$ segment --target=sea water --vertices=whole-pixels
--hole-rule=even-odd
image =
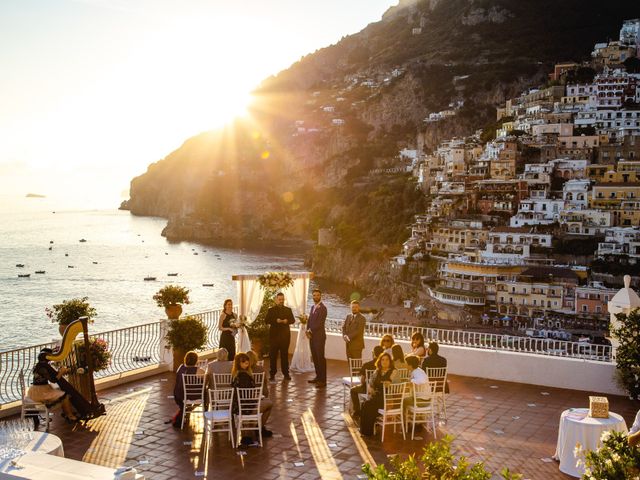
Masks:
[[[10,198],[0,196],[0,351],[49,341],[59,337],[58,328],[46,317],[45,308],[72,298],[86,296],[98,314],[90,330],[98,332],[155,321],[165,316],[163,309],[156,306],[151,296],[165,284],[176,284],[190,288],[191,303],[183,307],[186,314],[221,308],[226,297],[237,301],[234,282],[230,278],[235,274],[257,274],[272,270],[304,271],[302,251],[249,251],[210,247],[188,242],[170,243],[160,234],[167,221],[161,218],[139,217],[114,209],[85,210],[57,204],[46,198]],[[331,318],[343,318],[347,311],[345,303],[335,295],[324,295]],[[19,278],[18,274],[29,274],[30,278]],[[145,281],[145,277],[156,277],[156,281]]]

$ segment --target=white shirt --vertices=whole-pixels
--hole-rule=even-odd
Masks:
[[[640,431],[640,410],[639,410],[636,415],[634,422],[629,432],[629,434],[633,434],[639,431]]]
[[[418,367],[411,372],[411,382],[417,385],[427,384],[429,380],[427,375],[425,371]]]

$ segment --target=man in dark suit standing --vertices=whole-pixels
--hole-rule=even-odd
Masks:
[[[321,300],[321,291],[315,288],[312,293],[314,304],[311,309],[307,325],[307,335],[310,341],[310,347],[316,373],[316,377],[308,383],[315,383],[316,387],[321,388],[326,386],[326,368],[325,347],[326,339],[325,322],[327,315],[327,311],[326,307]]]
[[[288,307],[284,306],[284,293],[277,293],[275,300],[276,305],[269,309],[266,316],[265,321],[269,326],[270,358],[270,381],[274,383],[277,370],[277,361],[279,353],[282,372],[284,376],[284,380],[291,380],[289,373],[288,351],[290,342],[290,330],[289,326],[295,322],[292,310]]]
[[[358,359],[362,359],[362,352],[364,348],[364,331],[366,322],[365,318],[360,312],[360,306],[359,301],[353,300],[351,303],[352,314],[348,315],[343,325],[342,330],[343,338],[346,343],[346,347],[347,359],[353,358]]]

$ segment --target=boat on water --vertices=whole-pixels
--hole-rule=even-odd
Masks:
[[[155,281],[156,279],[156,277],[148,276],[146,277],[144,277],[144,281]]]
[[[198,252],[193,252],[193,255],[198,255]]]
[[[174,277],[178,276],[178,273],[168,273],[167,276]]]
[[[202,286],[205,287],[213,287],[214,285],[214,283],[203,283]]]
[[[80,243],[84,243],[88,241],[87,240],[83,238],[79,240]]]
[[[65,253],[65,257],[68,257],[70,255],[67,253]]]
[[[68,265],[68,268],[74,268],[76,267],[72,265]]]
[[[43,270],[39,270],[34,272],[36,273],[34,274],[43,274],[47,273]]]
[[[19,264],[21,263],[15,265],[17,266],[15,267],[19,268],[23,268],[24,266],[24,264]]]
[[[29,278],[30,276],[30,274],[18,274],[18,278]]]
[[[96,261],[91,262],[95,265],[96,265],[99,263]]]
[[[48,249],[51,250],[52,250],[52,249],[51,245]]]
[[[53,241],[48,242],[51,244],[52,244],[55,242]]]

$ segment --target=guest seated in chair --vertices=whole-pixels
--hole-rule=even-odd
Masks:
[[[419,332],[414,332],[411,338],[411,354],[420,357],[426,357],[426,352],[425,343],[423,335]]]
[[[254,388],[256,387],[252,374],[252,369],[250,356],[246,353],[237,353],[234,359],[232,371],[232,386],[235,388]],[[261,399],[260,411],[262,415],[262,437],[270,437],[274,434],[265,427],[271,412],[272,404],[269,400]],[[247,443],[251,441],[250,437],[249,439],[243,439],[243,443]],[[233,408],[236,412],[237,406]],[[265,385],[263,384],[263,392]],[[236,401],[235,396],[233,401]],[[257,364],[257,356],[256,361]]]
[[[174,400],[179,408],[172,418],[173,427],[180,428],[182,423],[182,417],[184,413],[184,374],[204,374],[205,372],[201,369],[197,367],[198,355],[195,351],[188,351],[185,356],[183,363],[178,369],[176,373],[176,380],[174,388]]]
[[[413,385],[421,385],[428,384],[429,380],[427,374],[420,367],[420,360],[418,356],[413,355],[409,355],[405,358],[409,371],[410,388],[412,389],[411,395],[407,396],[403,401],[403,405],[406,409],[409,405],[413,405],[413,398],[414,394],[413,389]]]
[[[380,344],[383,348],[386,353],[392,354],[391,349],[394,344],[395,343],[392,335],[390,334],[384,334],[380,340]]]
[[[428,356],[423,360],[422,367],[425,371],[429,368],[440,368],[447,367],[447,360],[443,357],[438,354],[439,349],[439,345],[435,342],[430,342],[427,349]]]
[[[376,370],[371,377],[368,388],[369,399],[362,404],[361,411],[360,433],[364,436],[369,436],[373,435],[374,427],[379,409],[384,407],[384,385],[394,383],[398,383],[400,379],[394,366],[391,356],[384,351],[379,357],[376,363]]]
[[[228,351],[224,348],[220,347],[216,352],[216,359],[208,363],[207,368],[207,375],[220,374],[231,373],[233,361],[228,360]]]
[[[634,446],[638,446],[640,443],[640,409],[636,415],[633,425],[629,431],[628,440],[629,445]]]
[[[62,367],[57,371],[52,367],[46,357],[53,352],[48,348],[43,348],[38,356],[38,361],[33,369],[33,379],[32,384],[29,388],[27,395],[30,399],[36,402],[45,404],[50,409],[60,405],[63,411],[63,415],[68,421],[73,422],[78,420],[73,411],[69,396],[61,389],[52,387],[51,383],[58,383],[63,375],[68,371],[66,367]]]
[[[405,361],[405,357],[402,348],[399,344],[394,344],[391,349],[391,353],[395,369],[403,369],[407,370],[408,367]]]
[[[357,419],[360,415],[360,405],[359,394],[365,394],[367,391],[366,374],[367,370],[376,370],[376,362],[380,354],[382,354],[384,350],[382,346],[376,345],[372,352],[372,360],[364,363],[361,368],[359,373],[361,384],[351,388],[350,393],[351,400],[353,407],[352,417]]]

